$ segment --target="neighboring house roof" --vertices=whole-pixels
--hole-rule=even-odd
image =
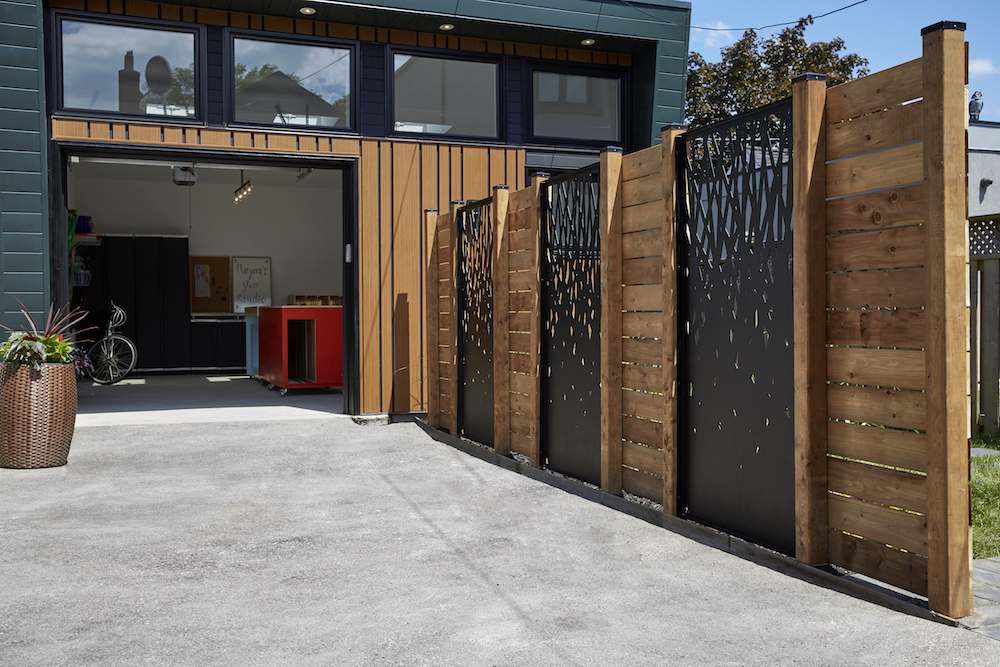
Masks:
[[[269,123],[282,114],[315,117],[336,117],[342,115],[341,111],[332,106],[322,98],[303,87],[290,77],[279,70],[267,76],[237,93],[236,102],[236,110],[238,118],[244,121]]]

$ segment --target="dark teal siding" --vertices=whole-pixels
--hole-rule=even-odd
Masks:
[[[47,204],[46,124],[44,109],[44,62],[42,42],[42,0],[16,2],[0,0],[0,291],[3,295],[2,320],[9,325],[20,323],[18,300],[34,312],[41,312],[49,300],[48,250],[49,244]]]

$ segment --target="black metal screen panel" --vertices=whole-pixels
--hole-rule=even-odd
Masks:
[[[681,415],[681,496],[683,512],[688,516],[790,554],[794,551],[793,308],[792,274],[792,162],[791,100],[686,134],[686,213],[682,223]]]
[[[541,424],[543,453],[551,469],[594,483],[600,483],[600,282],[599,164],[546,182],[546,199],[543,229],[541,404]]]
[[[975,259],[1000,256],[1000,218],[974,221],[969,223],[970,231],[970,248],[969,252],[970,258]]]
[[[493,302],[492,261],[494,234],[491,222],[492,198],[459,209],[458,217],[459,231],[459,263],[458,270],[459,292],[459,369],[458,426],[460,434],[477,442],[492,445],[494,440],[493,335]]]

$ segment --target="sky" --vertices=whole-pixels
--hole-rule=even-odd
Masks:
[[[920,57],[922,44],[920,29],[947,20],[967,23],[965,37],[970,49],[970,92],[982,91],[984,105],[979,119],[1000,122],[1000,1],[991,0],[867,0],[858,5],[820,19],[806,29],[805,38],[808,42],[827,41],[840,36],[846,44],[842,54],[855,53],[869,61],[869,70],[873,73]],[[742,36],[742,28],[758,28],[767,25],[794,21],[809,14],[816,16],[851,4],[857,0],[771,0],[765,3],[735,2],[731,0],[692,0],[692,26],[720,27],[724,31],[691,30],[690,50],[698,52],[712,63],[721,59],[721,49],[732,44]],[[759,36],[767,37],[781,31],[783,27],[757,30]]]

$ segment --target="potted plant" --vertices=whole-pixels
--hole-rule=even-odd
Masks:
[[[0,468],[39,468],[65,465],[74,431],[77,406],[76,370],[74,364],[75,346],[70,337],[73,329],[87,314],[78,308],[69,310],[68,305],[56,310],[50,307],[44,328],[40,329],[22,304],[22,311],[29,326],[16,331],[4,326],[11,333],[8,340],[0,344],[0,422]]]

